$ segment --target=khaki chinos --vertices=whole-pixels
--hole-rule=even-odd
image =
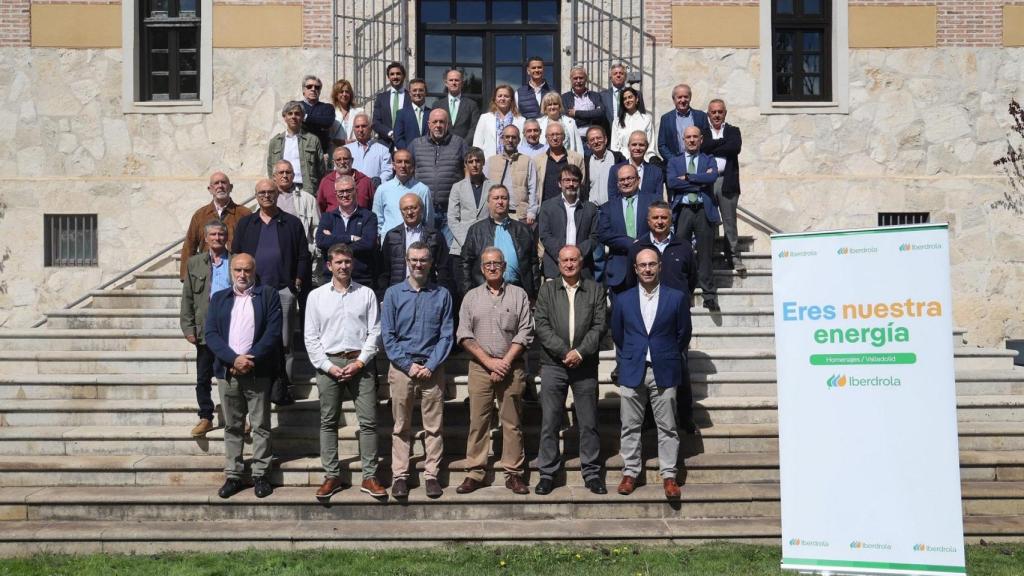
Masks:
[[[468,380],[470,423],[466,460],[467,476],[482,483],[486,474],[485,466],[488,458],[490,424],[493,418],[495,400],[499,402],[498,415],[502,431],[501,465],[507,476],[522,476],[525,465],[525,457],[521,424],[522,397],[525,389],[525,378],[524,363],[520,358],[513,362],[509,374],[500,382],[492,383],[487,369],[474,360],[469,361]]]
[[[393,479],[408,479],[411,444],[413,410],[417,394],[421,399],[421,409],[426,457],[424,475],[425,479],[438,479],[440,461],[443,455],[443,419],[445,372],[441,365],[428,380],[413,380],[406,374],[392,364],[389,370],[388,377],[390,384],[394,425],[392,437],[392,465]]]

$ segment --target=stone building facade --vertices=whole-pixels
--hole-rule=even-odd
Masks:
[[[284,101],[298,97],[303,74],[318,74],[329,88],[337,65],[343,78],[349,71],[335,56],[351,48],[353,38],[334,39],[334,7],[328,0],[155,0],[125,4],[110,0],[5,0],[0,6],[0,296],[0,326],[26,326],[179,239],[193,210],[208,199],[205,187],[209,173],[221,169],[233,177],[236,201],[250,197],[254,181],[264,174],[266,140],[280,129],[279,108]],[[648,0],[641,5],[647,70],[638,70],[645,95],[657,116],[671,108],[671,86],[684,80],[693,87],[695,108],[718,96],[728,102],[729,121],[744,130],[742,205],[785,231],[875,226],[880,212],[927,213],[931,222],[950,222],[955,315],[973,343],[991,345],[1024,335],[1019,295],[1024,291],[1024,213],[1024,129],[1010,112],[1011,101],[1024,102],[1024,1],[860,0],[804,1],[829,8],[830,99],[809,103],[776,102],[772,92],[772,3],[743,0]],[[198,100],[176,102],[139,99],[141,13],[162,2],[193,8],[200,22]],[[44,214],[97,214],[98,266],[44,267]],[[630,0],[553,1],[554,17],[541,15],[554,38],[552,53],[560,87],[567,87],[574,38],[582,34],[571,18],[575,10],[608,2],[617,11]],[[442,4],[435,0],[390,0],[405,8],[408,68],[426,74],[425,21]],[[488,28],[481,38],[524,30],[526,22]],[[453,7],[451,27],[455,36],[473,33],[472,21],[461,27]],[[458,2],[495,15],[499,2]],[[483,48],[483,68],[494,67],[495,51]],[[592,70],[592,79],[604,84],[607,66]]]

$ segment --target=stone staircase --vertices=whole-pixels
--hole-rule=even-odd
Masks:
[[[582,485],[570,397],[562,440],[567,468],[553,495],[516,496],[502,486],[500,470],[488,473],[495,485],[471,495],[458,496],[453,489],[462,480],[467,427],[465,356],[457,353],[446,366],[458,394],[445,405],[445,459],[441,479],[447,490],[440,500],[428,500],[415,488],[407,503],[378,502],[352,488],[336,495],[329,506],[318,505],[312,494],[323,478],[318,455],[318,397],[307,362],[296,387],[297,404],[273,410],[276,493],[258,502],[250,491],[222,501],[214,493],[223,479],[223,430],[217,429],[198,441],[188,434],[195,421],[194,352],[178,331],[178,264],[171,255],[109,290],[94,291],[83,307],[54,311],[41,328],[0,331],[0,526],[0,555],[37,552],[150,552],[166,550],[225,550],[248,546],[279,548],[405,546],[444,542],[622,541],[666,542],[724,540],[777,543],[780,536],[777,411],[770,259],[765,239],[745,238],[747,274],[717,270],[721,315],[692,308],[694,329],[690,363],[699,436],[683,436],[681,476],[685,482],[681,503],[666,503],[658,481],[654,431],[644,432],[647,482],[631,497],[591,495]],[[959,330],[954,336],[963,506],[968,541],[1024,539],[1024,371],[1012,368],[1013,352],[967,347]],[[610,374],[614,361],[611,349],[602,352],[599,423],[610,489],[620,481],[618,399]],[[345,482],[360,478],[354,409],[346,402],[339,442]],[[386,399],[380,401],[381,481],[389,482],[390,414]],[[529,459],[536,454],[540,420],[539,405],[525,404],[524,431]],[[414,444],[414,463],[422,465],[423,445]]]

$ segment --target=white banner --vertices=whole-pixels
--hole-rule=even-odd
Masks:
[[[953,336],[947,224],[772,236],[772,255],[777,368],[783,555],[782,568],[804,571],[863,574],[965,574],[953,352]]]

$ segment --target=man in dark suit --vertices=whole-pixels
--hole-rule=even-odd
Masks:
[[[450,290],[448,254],[449,249],[443,235],[423,220],[424,208],[422,199],[416,194],[408,193],[401,198],[399,204],[404,222],[386,232],[381,247],[378,265],[378,294],[383,295],[386,289],[407,279],[410,270],[407,264],[406,250],[413,242],[423,242],[429,249],[432,264],[428,276],[428,280]]]
[[[335,122],[335,114],[333,105],[319,101],[322,90],[322,81],[314,75],[307,75],[303,78],[302,89],[303,98],[299,101],[304,113],[302,129],[313,134],[319,139],[322,151],[327,152],[330,148],[329,132]]]
[[[621,94],[622,89],[627,86],[627,67],[622,63],[617,63],[610,68],[609,75],[609,89],[601,91],[600,95],[605,114],[604,126],[607,133],[610,133],[611,128],[617,117]],[[643,104],[643,97],[642,93],[638,93],[638,104]]]
[[[426,81],[417,78],[410,81],[408,89],[409,105],[399,111],[394,128],[394,150],[406,150],[413,140],[427,133],[427,123],[431,108],[426,105]]]
[[[217,380],[225,422],[224,440],[226,481],[217,494],[222,498],[228,498],[246,487],[243,453],[244,426],[247,412],[252,426],[252,459],[251,470],[256,496],[263,499],[274,491],[267,476],[271,467],[271,413],[270,400],[271,380],[276,370],[276,353],[279,347],[282,318],[281,303],[276,290],[271,286],[256,285],[256,263],[250,254],[237,254],[230,260],[232,287],[213,294],[209,305],[205,334],[206,344],[215,356],[214,373]]]
[[[737,209],[740,187],[738,157],[742,147],[742,139],[740,129],[725,122],[727,112],[725,102],[720,99],[714,99],[709,103],[708,112],[710,128],[702,132],[701,152],[714,157],[720,174],[714,184],[713,190],[720,209],[724,232],[727,242],[728,258],[734,269],[740,272],[746,271],[746,267],[741,258],[738,250]]]
[[[584,153],[590,151],[586,136],[588,128],[595,125],[604,126],[605,114],[604,105],[599,94],[588,90],[588,76],[586,70],[581,66],[574,66],[570,72],[571,90],[561,94],[562,101],[565,114],[574,119],[584,146]]]
[[[570,164],[561,168],[559,184],[561,195],[543,203],[538,217],[539,238],[544,250],[542,270],[545,278],[554,279],[560,277],[558,255],[562,247],[568,245],[576,245],[584,256],[580,264],[582,274],[588,278],[593,278],[593,263],[592,254],[597,241],[597,225],[598,209],[593,203],[580,199],[579,192],[582,178],[582,174],[579,168]]]
[[[372,126],[378,138],[384,145],[392,147],[396,117],[399,111],[409,105],[404,85],[407,73],[404,65],[398,62],[392,62],[387,65],[386,70],[389,86],[375,96],[374,100]]]
[[[465,97],[462,92],[464,83],[463,71],[457,68],[451,68],[446,72],[445,81],[447,95],[434,101],[433,108],[446,107],[452,120],[451,131],[466,141],[468,147],[472,146],[472,139],[481,114],[478,104],[471,98]]]
[[[702,138],[700,129],[692,125],[684,131],[684,153],[668,162],[668,185],[676,217],[675,232],[685,242],[695,233],[699,283],[702,290],[704,307],[713,312],[719,311],[713,277],[713,267],[712,256],[717,227],[721,220],[713,193],[713,185],[718,176],[717,164],[712,156],[699,152]]]
[[[663,196],[665,183],[664,174],[660,166],[644,160],[649,146],[646,134],[641,131],[635,131],[630,136],[628,142],[629,157],[622,163],[615,165],[609,170],[608,181],[609,197],[617,185],[619,168],[627,164],[634,166],[639,179],[639,189],[641,194],[649,194],[658,196],[659,198]]]
[[[607,328],[605,290],[601,285],[581,275],[581,266],[584,254],[576,246],[566,245],[558,253],[559,278],[545,283],[540,289],[535,308],[535,334],[543,349],[541,356],[541,391],[539,395],[542,411],[542,427],[537,464],[541,478],[534,491],[539,495],[549,494],[553,488],[553,480],[562,463],[559,447],[559,433],[562,428],[567,392],[571,387],[579,437],[581,469],[586,487],[594,494],[606,494],[607,490],[601,477],[600,444],[597,427],[597,413],[599,345]]]
[[[640,284],[622,293],[612,311],[611,328],[617,351],[618,381],[620,396],[621,441],[619,450],[623,459],[623,476],[618,488],[619,494],[630,495],[644,470],[640,440],[646,405],[650,404],[657,430],[659,470],[666,498],[674,500],[682,495],[676,479],[679,442],[675,413],[676,388],[688,383],[686,353],[692,332],[688,298],[681,292],[660,283],[661,254],[655,249],[643,249],[636,255],[635,270]]]
[[[687,84],[678,84],[673,88],[672,96],[675,108],[662,116],[659,124],[658,145],[658,153],[666,163],[683,153],[683,147],[682,138],[686,127],[695,126],[701,130],[706,130],[709,126],[707,115],[702,111],[691,108],[692,90]]]
[[[627,164],[621,168],[617,184],[619,192],[612,197],[600,210],[598,226],[598,236],[601,243],[608,247],[608,251],[605,272],[605,283],[609,290],[613,306],[617,293],[629,288],[629,268],[632,264],[628,259],[629,249],[638,238],[648,235],[650,231],[644,217],[650,204],[660,198],[649,194],[638,194],[639,184],[634,166]]]

